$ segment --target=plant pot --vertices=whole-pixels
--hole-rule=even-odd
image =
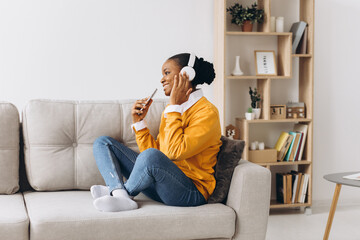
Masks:
[[[255,119],[259,119],[260,117],[261,112],[261,108],[252,108],[253,113],[255,113]]]
[[[246,112],[245,115],[246,120],[253,120],[255,116],[255,114],[254,113],[250,113]]]
[[[252,32],[253,26],[253,25],[250,20],[248,20],[244,22],[242,26],[242,31],[245,32]]]

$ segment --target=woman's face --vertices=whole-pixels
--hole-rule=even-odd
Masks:
[[[162,68],[162,72],[163,76],[161,80],[161,84],[163,85],[163,89],[165,93],[166,96],[170,96],[170,95],[173,85],[175,75],[178,75],[180,72],[180,66],[173,60],[168,60],[163,64]]]

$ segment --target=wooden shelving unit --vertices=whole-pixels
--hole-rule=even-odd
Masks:
[[[310,207],[312,203],[312,197],[313,127],[313,116],[314,54],[314,0],[301,0],[293,3],[299,3],[299,20],[307,22],[308,26],[307,54],[292,54],[291,50],[292,44],[292,34],[288,32],[279,33],[275,32],[270,32],[270,22],[272,1],[274,5],[277,1],[265,0],[257,0],[258,6],[265,10],[265,18],[263,24],[258,24],[257,29],[252,32],[243,32],[238,28],[230,23],[230,16],[225,10],[236,2],[246,6],[250,5],[249,1],[241,0],[214,0],[214,62],[216,73],[216,77],[214,89],[215,104],[219,110],[223,133],[226,125],[235,122],[236,126],[240,129],[240,138],[246,141],[246,146],[243,155],[243,159],[247,159],[249,152],[248,147],[252,132],[250,126],[255,127],[261,124],[289,124],[302,123],[308,125],[308,131],[302,161],[286,162],[266,163],[266,158],[263,163],[258,163],[259,165],[269,168],[274,175],[277,170],[276,166],[295,167],[300,172],[309,174],[308,196],[306,203],[284,204],[272,200],[270,204],[270,208]],[[276,50],[278,76],[260,77],[253,74],[249,74],[249,70],[244,76],[231,76],[230,70],[233,65],[234,55],[240,53],[241,56],[250,56],[250,54],[243,53],[241,49],[248,38],[255,39],[256,44],[260,38],[267,43],[263,45],[256,46],[258,50]],[[292,119],[274,120],[270,119],[271,91],[272,81],[292,81],[294,77],[298,78],[298,85],[296,90],[291,89],[298,92],[298,101],[306,104],[306,119]],[[241,83],[245,83],[255,81],[262,98],[260,119],[256,120],[245,120],[242,115],[231,119],[227,119],[229,115],[228,111],[240,105],[243,109],[247,109],[248,105],[241,102],[235,102],[231,99],[236,96],[227,94],[233,92],[228,89],[230,85],[229,81]],[[298,76],[293,76],[293,62],[298,63]],[[273,49],[266,49],[273,43]],[[247,62],[254,62],[254,59],[247,59]],[[247,92],[247,89],[239,89],[239,91]]]

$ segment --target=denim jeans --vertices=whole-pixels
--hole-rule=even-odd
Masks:
[[[190,178],[189,178],[164,154],[159,150],[151,148],[146,150],[139,154],[110,137],[103,136],[96,139],[93,146],[93,151],[96,162],[100,172],[111,192],[115,189],[122,188],[126,189],[130,196],[135,196],[141,192],[152,199],[172,206],[198,206],[206,203],[204,196],[198,190]],[[128,180],[123,183],[123,176]]]

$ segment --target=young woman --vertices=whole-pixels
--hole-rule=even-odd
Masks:
[[[144,106],[147,99],[137,100],[132,107],[133,128],[136,135],[136,140],[141,153],[137,153],[110,137],[103,136],[96,139],[93,146],[94,154],[100,172],[106,183],[107,187],[98,185],[92,186],[91,191],[94,198],[94,206],[101,211],[119,211],[135,209],[139,206],[132,198],[141,192],[152,199],[173,206],[196,206],[205,204],[215,188],[216,182],[213,175],[217,157],[221,144],[221,132],[218,111],[203,95],[201,90],[196,89],[197,85],[205,83],[211,84],[215,77],[213,65],[208,62],[187,53],[182,53],[169,58],[163,65],[161,83],[166,96],[170,96],[170,102],[162,114],[159,132],[156,140],[150,133],[144,120],[152,101],[148,105]],[[188,73],[180,73],[181,69],[189,64],[190,59],[196,74],[194,79],[190,82]],[[128,180],[123,183],[123,176]]]

